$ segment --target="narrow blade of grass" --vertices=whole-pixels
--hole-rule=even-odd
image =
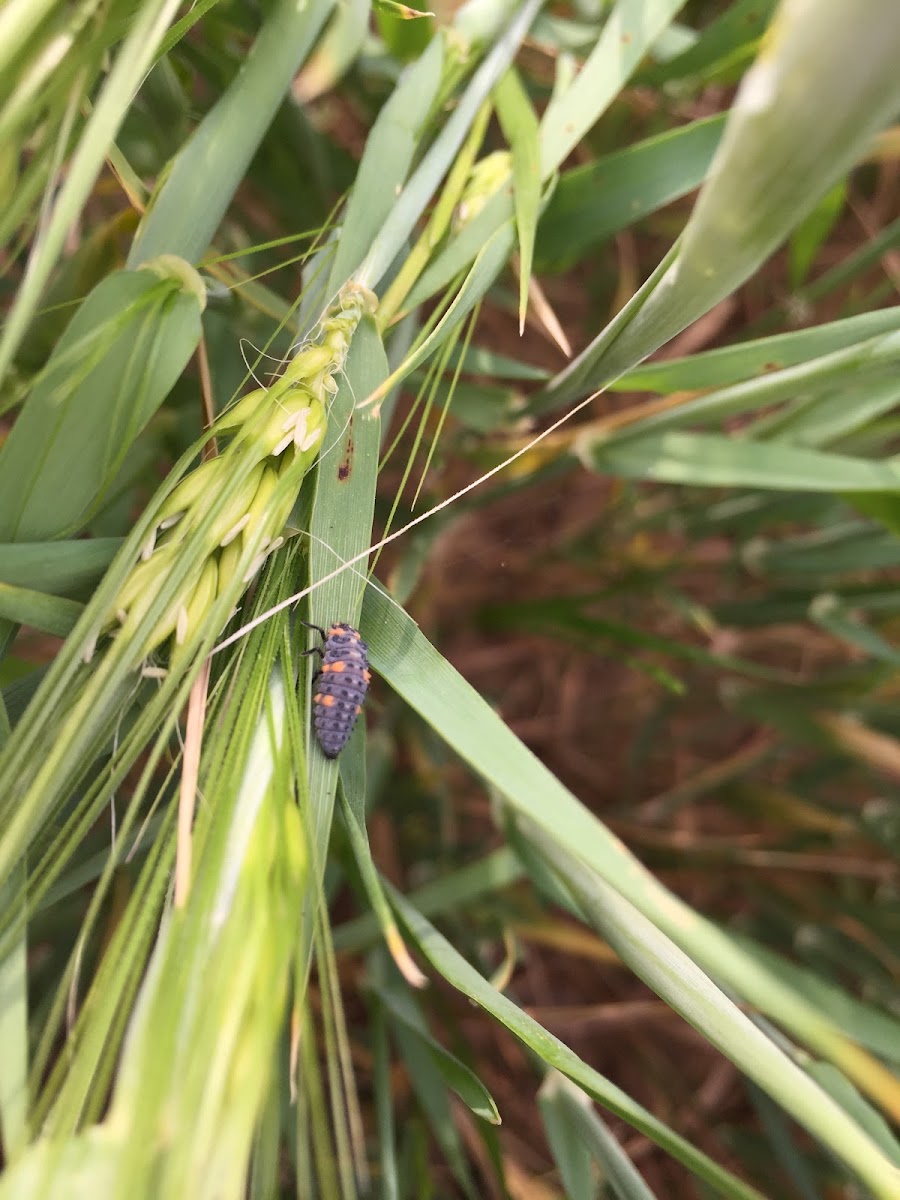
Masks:
[[[592,469],[629,478],[649,479],[701,487],[756,487],[794,491],[833,492],[888,492],[896,489],[900,480],[900,470],[891,463],[876,462],[785,445],[732,439],[721,435],[674,432],[648,435],[609,445],[588,438],[579,450],[582,461]]]
[[[541,837],[539,847],[574,892],[591,923],[624,960],[653,990],[776,1100],[858,1175],[879,1199],[895,1200],[900,1193],[900,1170],[879,1152],[877,1145],[851,1116],[849,1107],[836,1103],[803,1072],[680,951],[611,886],[592,874],[568,852]]]
[[[498,118],[512,153],[514,203],[520,262],[519,331],[521,336],[524,326],[534,250],[535,236],[539,211],[541,188],[538,137],[538,122],[518,75],[511,67],[495,89]]]
[[[0,380],[5,376],[28,325],[36,310],[45,286],[63,248],[66,237],[82,209],[102,167],[106,156],[141,80],[152,62],[154,53],[179,5],[179,0],[145,0],[138,9],[130,29],[88,120],[39,240],[34,244],[26,273],[0,335]]]
[[[393,901],[405,925],[425,956],[445,979],[492,1015],[528,1046],[546,1063],[570,1078],[600,1103],[647,1136],[695,1173],[720,1195],[735,1200],[762,1200],[762,1195],[754,1188],[733,1176],[648,1112],[613,1084],[578,1058],[572,1051],[485,980],[417,910],[397,892],[393,892]]]
[[[900,79],[895,67],[900,48],[900,14],[892,0],[864,0],[851,7],[837,3],[824,5],[812,23],[804,2],[783,5],[755,65],[745,76],[705,186],[679,244],[677,256],[665,276],[652,289],[642,290],[618,317],[548,388],[548,397],[558,404],[615,379],[731,293],[765,260],[813,205],[859,159],[872,135],[893,116],[900,101]]]
[[[133,442],[179,378],[199,340],[202,284],[195,276],[196,288],[184,288],[177,277],[160,278],[154,270],[116,273],[102,281],[81,306],[64,333],[0,451],[0,540],[33,541],[58,537],[81,528],[111,484]]]
[[[331,11],[332,0],[310,0],[310,4],[298,5],[295,0],[277,0],[231,86],[226,90],[172,164],[134,240],[128,258],[128,266],[133,268],[163,253],[176,254],[190,262],[198,262],[208,246],[275,113]],[[198,189],[202,191],[205,202],[197,204]]]
[[[489,706],[428,643],[409,618],[369,588],[364,609],[373,665],[458,754],[503,794],[512,807],[609,884],[713,978],[719,980],[831,1060],[868,1092],[889,1105],[892,1101],[889,1084],[870,1072],[871,1059],[818,1009],[744,952],[728,935],[681,902],[638,863],[619,841],[569,793],[514,735]]]

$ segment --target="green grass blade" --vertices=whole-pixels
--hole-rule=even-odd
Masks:
[[[858,1124],[894,1165],[896,1174],[891,1180],[895,1189],[886,1193],[891,1196],[897,1195],[897,1180],[900,1176],[900,1145],[887,1121],[862,1096],[850,1081],[830,1063],[817,1061],[809,1064],[809,1074]]]
[[[196,263],[205,252],[249,164],[299,68],[312,47],[332,7],[332,0],[310,0],[309,5],[299,5],[293,0],[277,0],[235,78],[175,160],[138,231],[128,257],[128,266],[133,268],[161,254],[172,253]]]
[[[381,886],[380,878],[371,856],[365,821],[365,772],[352,771],[353,764],[364,764],[361,730],[356,732],[350,743],[342,753],[340,762],[341,782],[338,792],[345,826],[357,869],[373,914],[378,924],[384,942],[401,972],[409,983],[420,986],[424,981],[404,945],[390,906]],[[352,773],[348,780],[348,759]]]
[[[743,546],[742,558],[748,568],[761,577],[796,585],[800,580],[814,587],[824,587],[826,581],[847,572],[869,571],[900,565],[900,543],[893,533],[861,520],[839,522],[835,519],[825,527],[806,534],[774,540],[758,537]]]
[[[589,920],[621,957],[653,990],[848,1165],[877,1197],[890,1200],[900,1196],[900,1171],[880,1153],[875,1143],[842,1105],[830,1101],[826,1093],[792,1062],[693,962],[613,888],[548,839],[540,838],[536,843],[575,894]]]
[[[62,536],[82,527],[114,480],[132,443],[177,381],[201,337],[200,307],[194,287],[184,288],[176,277],[160,278],[154,270],[116,273],[103,281],[83,303],[65,331],[0,452],[0,540],[35,541]]]
[[[341,235],[323,298],[333,295],[363,260],[378,232],[392,210],[431,120],[445,65],[445,45],[443,37],[435,36],[419,59],[405,70],[392,94],[381,110],[366,140],[366,145],[342,223]]]
[[[538,1093],[538,1104],[545,1135],[556,1163],[567,1200],[596,1200],[598,1193],[598,1182],[592,1156],[581,1138],[572,1113],[573,1097],[567,1094],[570,1088],[586,1107],[591,1100],[558,1071],[550,1071]]]
[[[93,538],[89,540],[79,540],[52,542],[0,544],[0,580],[5,584],[63,595],[79,593],[97,582],[121,545],[120,538]]]
[[[426,958],[447,981],[482,1007],[527,1045],[547,1064],[564,1074],[600,1103],[644,1134],[685,1165],[720,1195],[738,1200],[763,1200],[760,1192],[736,1178],[678,1135],[613,1084],[578,1058],[571,1050],[520,1009],[479,974],[406,899],[396,892],[392,892],[394,903],[403,922]]]
[[[371,12],[370,0],[353,0],[348,4],[335,6],[335,11],[316,47],[300,73],[295,86],[295,93],[300,101],[307,104],[332,89],[350,69],[362,50],[367,34]]]
[[[309,528],[309,569],[311,582],[330,578],[312,591],[309,604],[309,620],[326,631],[336,621],[358,626],[366,576],[359,569],[337,572],[342,564],[361,554],[370,545],[382,427],[377,407],[357,408],[357,404],[381,384],[388,370],[382,342],[373,321],[364,317],[354,334],[344,376],[330,409],[328,425],[317,472],[312,516]],[[317,745],[311,744],[308,757],[309,811],[306,815],[308,836],[314,845],[309,885],[318,897],[327,857],[338,777],[338,762],[326,759]],[[313,931],[310,922],[316,906],[311,901],[304,915],[300,960],[306,962],[311,951]],[[300,685],[307,697],[315,665],[307,657],[307,673],[300,672]],[[310,630],[308,646],[316,645],[319,636]],[[351,806],[364,803],[358,796],[350,797]],[[356,740],[363,736],[362,726],[353,736]]]
[[[794,300],[801,304],[812,304],[855,280],[864,272],[900,243],[900,217],[886,226],[838,264],[829,270],[824,272],[812,283],[798,293]],[[771,317],[763,320],[753,327],[753,332],[761,332],[773,323]]]
[[[247,1187],[247,1200],[267,1200],[277,1193],[281,1163],[279,1140],[280,1132],[280,1098],[277,1090],[273,1087],[267,1095],[264,1109],[254,1143],[251,1172]]]
[[[478,1191],[473,1180],[464,1145],[454,1122],[449,1092],[430,1052],[417,1037],[402,1026],[394,1025],[393,1034],[401,1059],[405,1065],[416,1097],[426,1117],[430,1136],[434,1138],[463,1196],[470,1200],[478,1200]]]
[[[559,1073],[551,1073],[542,1087],[539,1099],[543,1118],[546,1123],[551,1112],[557,1133],[558,1142],[574,1143],[590,1153],[590,1158],[600,1165],[602,1178],[617,1200],[655,1200],[654,1196],[607,1125],[591,1107],[585,1094]],[[576,1195],[568,1187],[567,1195]]]
[[[758,1115],[768,1142],[786,1174],[793,1182],[800,1200],[820,1200],[820,1194],[815,1186],[808,1166],[803,1155],[795,1144],[792,1135],[793,1131],[782,1110],[760,1089],[748,1082],[747,1087],[751,1101]]]
[[[384,390],[406,377],[418,367],[454,333],[483,297],[506,261],[514,243],[514,228],[511,220],[495,232],[487,244],[481,248],[465,279],[456,293],[452,302],[428,336],[406,355],[402,363],[391,376]]]
[[[5,1068],[0,1075],[0,1142],[6,1163],[12,1163],[27,1140],[28,1014],[27,938],[24,927],[24,912],[20,911],[18,923],[22,929],[21,935],[6,942],[0,955],[0,1053]],[[27,878],[27,863],[23,861],[0,886],[0,905],[5,909],[21,909]],[[0,746],[8,739],[10,725],[6,705],[0,697]]]
[[[662,84],[672,80],[695,80],[699,83],[716,78],[720,71],[733,71],[735,62],[740,63],[754,55],[758,40],[763,33],[776,6],[776,0],[736,0],[706,25],[692,45],[674,57],[649,67],[639,74],[640,83]]]
[[[290,932],[303,865],[303,851],[282,740],[285,693],[277,678],[267,685],[268,668],[283,631],[275,621],[254,637],[251,655],[245,656],[240,681],[244,706],[225,706],[225,726],[212,734],[217,766],[204,774],[203,795],[212,802],[200,808],[194,831],[196,869],[186,908],[173,912],[159,935],[156,909],[169,880],[172,837],[159,839],[141,877],[141,883],[103,961],[91,1002],[83,1010],[69,1060],[62,1061],[66,1084],[52,1117],[57,1130],[71,1123],[92,1086],[92,1111],[105,1101],[105,1073],[94,1070],[95,1053],[116,1049],[117,1037],[110,1037],[109,1023],[120,1025],[130,1012],[129,976],[142,989],[117,1077],[113,1102],[121,1189],[103,1193],[112,1196],[241,1195],[249,1147],[271,1058],[263,1047],[272,1043],[282,1020],[291,941]],[[183,1142],[153,1135],[183,1103],[191,1113],[192,1138]],[[157,937],[153,963],[147,972],[142,958]],[[136,974],[121,955],[132,956],[139,944]],[[181,1057],[175,1048],[180,1043],[191,1045],[191,1054]],[[136,937],[135,919],[143,923],[145,936]],[[148,903],[147,886],[156,890],[156,903]]]
[[[22,935],[5,944],[0,957],[0,1054],[4,1067],[0,1075],[0,1142],[7,1165],[14,1162],[27,1142],[29,1040],[28,1035],[28,1018],[29,1014],[27,962],[28,942],[23,929]],[[20,906],[27,877],[26,863],[22,862],[0,885],[0,904],[5,910]]]
[[[651,434],[608,445],[589,436],[577,450],[582,461],[593,470],[630,478],[648,479],[695,486],[754,487],[813,492],[891,492],[900,484],[900,470],[891,463],[875,462],[780,444],[737,440],[720,435],[674,433]]]
[[[514,211],[513,202],[506,189],[502,189],[489,199],[482,210],[470,221],[465,223],[459,233],[454,235],[423,272],[407,297],[406,305],[411,309],[422,303],[449,285],[472,265],[481,251],[501,229],[512,226]]]
[[[32,321],[15,357],[17,365],[29,374],[28,385],[34,386],[72,319],[102,281],[116,272],[121,264],[121,241],[123,233],[130,232],[137,220],[129,212],[125,212],[104,222],[60,263],[45,291],[41,308]],[[203,297],[202,284],[198,294]]]
[[[537,223],[539,212],[541,188],[537,119],[518,74],[511,67],[495,88],[494,95],[499,121],[512,155],[514,203],[520,262],[519,323],[520,337],[524,329]]]
[[[0,12],[0,74],[7,69],[28,46],[29,41],[44,19],[53,10],[56,0],[10,0]]]
[[[446,1086],[452,1090],[472,1112],[493,1124],[500,1124],[500,1117],[496,1103],[485,1086],[468,1067],[448,1051],[432,1036],[422,1015],[409,992],[402,989],[398,980],[395,987],[389,988],[373,984],[372,988],[393,1020],[408,1030],[427,1048]]]
[[[825,594],[816,598],[812,603],[809,610],[810,619],[837,639],[863,653],[870,659],[900,666],[900,650],[889,643],[874,630],[863,624],[839,598],[832,594]]]
[[[374,1063],[374,1083],[380,1170],[380,1178],[383,1200],[400,1200],[394,1117],[394,1109],[390,1073],[390,1061],[387,1026],[384,1010],[380,1004],[374,1003],[370,1011],[370,1024]]]
[[[542,179],[548,179],[560,166],[621,90],[653,43],[684,5],[684,0],[617,0],[605,22],[598,42],[574,81],[561,95],[555,96],[543,114],[540,131]]]
[[[798,404],[768,418],[764,417],[754,425],[754,432],[761,430],[768,436],[810,447],[826,446],[863,429],[882,415],[891,412],[900,402],[900,387],[894,379],[879,383],[877,379],[870,381],[861,380],[858,385],[852,383],[839,390],[802,399]]]
[[[390,1022],[392,1035],[410,1078],[414,1092],[427,1117],[430,1130],[464,1195],[470,1200],[476,1200],[477,1194],[462,1140],[454,1120],[450,1097],[450,1090],[435,1054],[435,1048],[430,1038],[424,1037],[417,1026],[424,1027],[424,1020],[418,1012],[415,999],[407,993],[403,997],[406,1019],[400,1020],[393,1009],[400,1003],[397,992],[401,985],[393,972],[393,978],[375,987],[375,994],[384,999],[383,993],[393,998],[394,1006],[383,1009]]]
[[[43,592],[20,588],[0,583],[0,618],[19,624],[24,624],[59,637],[65,637],[74,627],[84,607],[75,601],[47,595]]]
[[[900,99],[900,78],[895,67],[900,48],[900,14],[892,0],[864,0],[852,6],[833,0],[821,7],[812,23],[804,4],[784,4],[755,65],[745,76],[707,182],[681,239],[675,261],[653,292],[641,291],[612,324],[550,385],[550,393],[559,403],[614,379],[733,292],[773,251],[817,201],[858,160],[872,135],[894,114]]]
[[[425,157],[395,202],[390,214],[355,277],[357,281],[369,287],[375,287],[403,247],[465,140],[470,127],[483,103],[510,64],[541,4],[541,0],[526,0],[507,27],[497,39],[476,71],[453,113],[436,138]]]
[[[809,328],[723,347],[688,357],[644,364],[627,372],[611,386],[612,390],[644,391],[668,394],[677,391],[722,388],[774,371],[782,370],[851,347],[868,340],[900,330],[900,305],[822,324]]]
[[[525,872],[523,865],[511,848],[504,847],[479,860],[411,892],[407,898],[425,917],[432,917],[457,910],[468,903],[475,903],[483,896],[502,889],[519,880]],[[368,913],[339,926],[334,932],[334,943],[336,950],[348,952],[361,950],[375,942],[379,934],[379,926],[373,913]]]
[[[61,1023],[62,1010],[79,965],[75,952],[62,975],[57,996],[42,1030],[33,1068],[34,1082],[43,1084],[34,1109],[46,1137],[56,1140],[77,1130],[88,1115],[97,1117],[107,1099],[107,1091],[118,1057],[127,1022],[158,931],[174,859],[174,813],[171,809],[164,817],[157,839],[150,847],[128,905],[109,942],[80,1010],[75,1027],[69,1031],[70,1047],[77,1050],[68,1061],[57,1061],[43,1079]],[[89,937],[97,911],[106,895],[119,858],[109,853],[83,927]],[[127,814],[120,831],[127,840],[135,830]]]
[[[900,1066],[900,1019],[861,1001],[829,980],[740,934],[735,934],[745,951],[790,987],[805,997],[829,1017],[835,1025],[847,1031],[860,1045],[868,1047],[875,1054]]]
[[[117,1147],[113,1139],[104,1136],[100,1130],[93,1130],[83,1136],[53,1143],[45,1141],[32,1145],[19,1161],[0,1177],[0,1199],[5,1200],[39,1200],[52,1194],[54,1187],[66,1191],[76,1200],[88,1195],[113,1197],[116,1177]],[[79,1191],[73,1192],[72,1180],[77,1180]]]
[[[888,1098],[888,1083],[872,1071],[871,1059],[817,1008],[747,955],[729,937],[676,898],[655,879],[596,818],[591,815],[522,744],[479,695],[471,689],[419,632],[411,620],[370,589],[366,596],[363,616],[374,667],[405,700],[485,779],[506,797],[508,803],[577,861],[585,864],[625,898],[708,974],[776,1020],[837,1065],[871,1094]]]
[[[703,182],[723,132],[725,115],[704,118],[601,157],[594,162],[563,173],[540,220],[536,251],[539,268],[557,271],[582,256],[592,248],[666,204],[689,193]]]
[[[44,288],[63,248],[66,236],[85,204],[135,92],[151,63],[156,49],[179,5],[178,0],[145,0],[137,12],[100,95],[88,119],[41,236],[33,248],[26,274],[19,288],[0,337],[0,380],[4,377],[40,300]]]
[[[879,336],[789,367],[690,399],[679,405],[653,412],[608,435],[606,440],[610,444],[688,424],[696,426],[700,422],[720,423],[731,417],[802,397],[814,407],[814,402],[841,389],[846,393],[894,385],[900,354],[900,333],[894,332]],[[768,435],[779,436],[779,413],[764,419],[765,424],[752,426],[754,432],[762,428]],[[854,413],[847,401],[844,414],[844,428],[850,428]],[[870,401],[873,411],[879,411],[879,400]],[[580,443],[586,447],[591,438],[589,433]],[[860,421],[865,419],[867,402],[860,415]],[[783,427],[790,428],[791,420],[785,420]],[[807,423],[813,414],[807,413]]]
[[[789,279],[792,290],[797,291],[807,278],[819,251],[826,242],[843,211],[847,200],[847,183],[843,178],[826,194],[793,232],[789,244]]]
[[[183,17],[174,23],[163,40],[157,54],[157,61],[169,53],[208,12],[218,4],[224,3],[224,0],[198,0]]]

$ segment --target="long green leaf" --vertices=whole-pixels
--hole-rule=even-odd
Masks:
[[[541,188],[538,139],[538,123],[524,88],[514,69],[510,68],[495,90],[498,117],[512,155],[514,202],[520,261],[519,327],[521,336],[524,325],[534,249],[535,234],[539,212]]]
[[[553,1072],[548,1077],[541,1089],[539,1100],[545,1124],[556,1131],[557,1146],[576,1143],[600,1166],[603,1178],[618,1200],[655,1200],[654,1196],[642,1179],[636,1168],[605,1122],[591,1108],[584,1093],[559,1073]],[[566,1193],[574,1198],[579,1194],[593,1196],[593,1190],[579,1193],[569,1187]]]
[[[442,37],[436,36],[422,56],[405,70],[396,87],[380,112],[366,140],[366,145],[342,222],[341,236],[324,292],[324,299],[335,293],[361,262],[381,227],[387,219],[405,182],[432,115],[445,64],[445,43]]]
[[[501,1123],[496,1103],[485,1086],[467,1066],[443,1047],[431,1034],[418,1009],[413,1003],[408,991],[401,991],[399,983],[392,990],[373,983],[372,988],[394,1020],[398,1022],[420,1039],[431,1055],[445,1084],[454,1091],[473,1113],[494,1124]]]
[[[648,363],[631,369],[610,387],[614,390],[641,391],[668,393],[686,390],[722,388],[774,371],[779,371],[845,349],[900,328],[900,306],[895,306],[799,330],[722,347],[688,357]]]
[[[702,421],[718,424],[730,417],[798,398],[802,398],[806,425],[815,428],[814,413],[817,400],[829,400],[836,391],[844,400],[843,422],[832,404],[823,418],[823,428],[849,429],[853,427],[855,414],[852,402],[857,391],[861,392],[859,422],[865,421],[868,411],[878,412],[884,402],[880,394],[885,388],[896,387],[895,377],[900,360],[900,333],[891,332],[780,370],[776,370],[652,413],[599,439],[611,444],[685,425],[695,425]],[[779,412],[754,425],[751,431],[777,438],[780,432],[792,428],[791,413]],[[584,454],[592,439],[589,432],[579,442]],[[865,395],[869,390],[877,394],[873,397]]]
[[[576,124],[582,133],[596,123],[625,84],[638,63],[660,31],[682,5],[684,0],[653,0],[649,5],[640,0],[618,0],[608,17],[599,41],[574,85],[560,97],[555,107],[547,107],[540,125],[541,183],[549,181],[572,148],[571,134]],[[447,245],[423,274],[408,298],[409,305],[418,304],[438,292],[469,266],[483,247],[513,217],[513,199],[505,192],[500,192]],[[627,38],[627,49],[623,53],[620,37]],[[562,132],[557,139],[557,125]]]
[[[409,619],[371,588],[366,593],[363,620],[374,666],[405,699],[477,772],[504,795],[511,806],[567,852],[609,884],[713,978],[758,1007],[839,1066],[864,1088],[881,1086],[866,1055],[811,1003],[745,953],[724,933],[680,901],[647,872],[602,823],[589,813],[517,739],[491,708],[428,643]],[[783,1068],[788,1076],[797,1069],[785,1060]]]
[[[0,581],[7,584],[62,595],[73,595],[97,582],[121,544],[121,538],[94,538],[89,540],[78,540],[41,543],[26,543],[0,544]]]
[[[184,288],[177,277],[159,278],[154,270],[116,273],[103,281],[86,299],[64,333],[0,452],[0,540],[31,541],[60,537],[81,528],[113,482],[132,443],[170,391],[200,339],[200,305],[194,288]]]
[[[850,1116],[850,1110],[835,1103],[770,1040],[698,967],[620,894],[551,840],[540,838],[536,843],[573,891],[590,921],[637,975],[704,1036],[854,1170],[877,1196],[892,1200],[900,1194],[900,1170],[880,1154],[876,1144]]]
[[[313,509],[309,527],[309,581],[331,578],[312,592],[308,619],[325,631],[336,622],[357,626],[366,577],[357,569],[334,573],[342,564],[355,558],[370,544],[381,436],[380,416],[376,407],[357,409],[356,404],[382,383],[388,369],[383,346],[373,321],[365,318],[358,327],[352,342],[345,375],[329,412],[329,421],[317,471]],[[312,865],[307,882],[310,894],[304,911],[300,960],[308,963],[313,937],[312,920],[319,902],[333,817],[339,763],[324,756],[318,746],[311,744],[308,757],[309,811],[305,816],[312,848]],[[360,757],[354,776],[364,788],[363,730],[361,725],[342,754]],[[313,666],[306,675],[301,671],[301,687],[308,696]],[[349,797],[351,809],[365,802],[356,795]],[[311,630],[309,647],[315,646],[319,636]]]
[[[645,1134],[693,1172],[720,1195],[738,1200],[762,1200],[760,1192],[732,1175],[674,1132],[599,1073],[586,1064],[558,1039],[525,1013],[480,975],[404,897],[394,891],[393,898],[401,919],[425,956],[442,976],[505,1026],[535,1052],[546,1063],[564,1074],[605,1107]]]
[[[892,0],[863,0],[850,7],[841,0],[827,0],[817,6],[812,20],[806,0],[785,0],[758,60],[744,78],[711,170],[669,269],[650,292],[642,291],[576,360],[553,380],[547,393],[558,404],[615,379],[735,290],[765,260],[824,193],[854,165],[877,130],[895,114],[900,98],[900,78],[895,67],[900,48],[900,13]]]
[[[888,462],[874,462],[786,445],[734,439],[720,435],[677,433],[649,434],[609,445],[588,436],[577,451],[583,461],[594,470],[628,477],[699,486],[758,487],[797,491],[828,492],[840,491],[869,492],[894,491],[900,484],[900,467]]]
[[[559,167],[612,101],[636,68],[649,47],[683,6],[685,0],[618,0],[607,17],[595,48],[569,88],[553,98],[543,115],[540,129],[542,178],[546,179]]]
[[[25,624],[56,636],[65,637],[74,627],[84,607],[75,601],[48,595],[42,592],[14,587],[0,582],[0,617],[17,624]]]
[[[197,262],[207,249],[248,166],[300,66],[308,54],[331,9],[333,0],[310,0],[309,4],[298,5],[295,0],[277,0],[231,86],[220,98],[171,166],[134,240],[127,261],[132,268],[165,253],[176,254],[190,262]],[[196,203],[198,191],[202,191],[203,204]]]
[[[601,157],[594,162],[563,173],[540,220],[536,252],[540,269],[557,271],[580,258],[594,246],[674,200],[689,193],[703,182],[720,140],[726,119],[724,115],[704,118]]]
[[[151,63],[155,50],[179,6],[179,0],[144,0],[138,9],[126,39],[87,122],[77,148],[70,161],[47,223],[33,249],[28,268],[0,336],[0,380],[5,376],[27,327],[37,307],[44,288],[63,248],[66,237],[89,195],[135,92]]]
[[[498,38],[475,73],[454,111],[396,201],[378,236],[356,274],[356,279],[367,287],[375,287],[404,245],[468,134],[469,127],[493,87],[509,66],[536,13],[542,0],[526,0],[507,27]]]

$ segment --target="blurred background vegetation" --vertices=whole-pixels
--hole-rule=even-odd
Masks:
[[[890,0],[578,0],[554,7],[485,0],[421,15],[389,0],[8,0],[0,9],[0,161],[3,325],[0,331],[0,1111],[2,1200],[24,1197],[574,1197],[900,1198],[900,876],[898,401],[900,397],[900,15]],[[308,735],[312,635],[301,620],[359,624],[377,673],[362,723],[336,763]]]

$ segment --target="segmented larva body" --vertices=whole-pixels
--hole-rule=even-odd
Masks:
[[[347,624],[340,623],[332,625],[324,635],[321,669],[314,682],[313,708],[315,733],[323,753],[329,758],[336,758],[349,739],[362,708],[371,678],[366,644],[358,631]]]

